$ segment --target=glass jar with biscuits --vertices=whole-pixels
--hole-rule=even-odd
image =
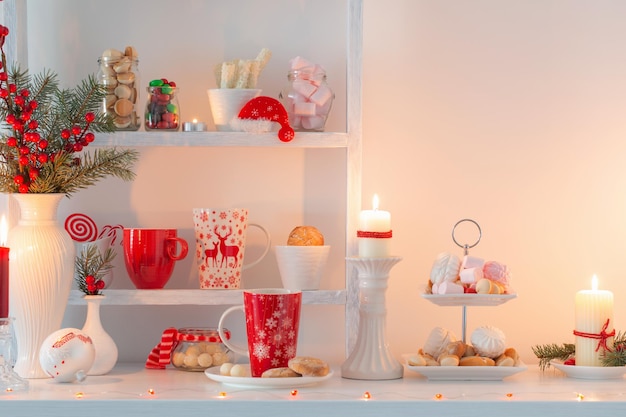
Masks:
[[[232,352],[223,344],[218,331],[216,328],[195,328],[187,327],[178,329],[175,342],[176,344],[172,353],[171,362],[174,367],[180,370],[189,371],[202,371],[214,366],[220,366],[225,363],[232,362],[234,356]],[[230,332],[224,328],[226,337],[230,338]]]
[[[117,130],[128,131],[135,131],[139,129],[141,121],[137,106],[139,99],[139,82],[140,82],[137,53],[134,47],[128,46],[123,52],[115,49],[106,49],[98,60],[99,69],[97,76],[98,81],[106,90],[106,96],[103,103],[103,112],[111,116]]]

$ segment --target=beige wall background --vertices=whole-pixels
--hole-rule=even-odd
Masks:
[[[484,237],[470,254],[509,265],[518,297],[501,306],[468,308],[468,332],[483,324],[498,326],[527,363],[536,362],[530,347],[537,344],[572,342],[575,291],[590,287],[591,276],[597,273],[601,287],[615,292],[615,328],[626,329],[625,281],[626,209],[624,160],[626,153],[626,3],[616,0],[471,0],[364,0],[363,123],[363,206],[369,208],[372,194],[379,193],[381,208],[392,212],[393,252],[405,259],[392,270],[388,293],[387,339],[396,356],[417,350],[435,325],[461,333],[461,307],[437,307],[421,297],[433,261],[440,251],[463,252],[451,241],[451,227],[463,217],[479,221]],[[29,1],[29,62],[32,69],[59,66],[70,82],[96,70],[96,58],[103,48],[137,42],[143,80],[163,76],[187,81],[187,97],[180,106],[209,121],[205,89],[210,87],[211,62],[254,54],[264,45],[257,34],[270,32],[277,58],[269,69],[266,89],[277,89],[283,83],[285,60],[299,53],[325,63],[335,89],[345,88],[343,56],[343,5],[334,2],[270,1],[285,13],[261,14],[268,2],[237,1],[239,23],[217,34],[217,24],[228,16],[199,1],[182,2],[166,21],[151,18],[160,1],[149,7],[121,1],[93,2],[93,8],[78,8],[78,1]],[[269,151],[216,154],[211,150],[152,148],[143,150],[138,179],[132,186],[110,180],[64,204],[63,212],[85,211],[102,222],[132,222],[136,225],[179,227],[190,237],[190,209],[197,205],[248,204],[279,238],[300,220],[321,221],[338,249],[324,288],[342,287],[343,232],[341,226],[345,189],[332,179],[343,177],[342,152]],[[157,341],[161,328],[216,323],[222,307],[105,307],[102,319],[120,346],[120,360],[143,360]],[[343,309],[339,306],[310,306],[305,309],[300,350],[340,363],[344,357]],[[232,157],[240,158],[238,184],[247,184],[249,192],[204,187],[210,167]],[[256,285],[277,285],[277,270],[272,256],[249,279]],[[179,268],[173,282],[180,287],[193,286],[191,262]],[[82,326],[84,307],[69,307],[65,324]],[[316,199],[306,220],[299,212],[310,194]],[[311,181],[301,170],[304,165],[326,181]],[[122,272],[116,276],[115,286],[129,287]],[[68,18],[67,7],[84,14],[81,19]],[[268,25],[270,15],[289,25]],[[342,129],[342,120],[334,120],[330,126]],[[182,171],[184,183],[171,176]],[[196,7],[205,13],[187,14]],[[259,170],[268,176],[260,182]],[[74,36],[78,25],[83,36]],[[120,18],[119,8],[129,11]]]

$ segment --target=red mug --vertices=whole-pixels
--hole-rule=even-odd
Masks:
[[[160,229],[127,228],[123,229],[123,245],[125,266],[131,280],[137,289],[162,289],[170,278],[172,274],[175,262],[185,258],[188,252],[188,245],[185,240],[177,236],[177,229]],[[177,254],[177,246],[180,245],[180,249]]]
[[[273,368],[288,366],[288,361],[296,356],[299,323],[300,317],[302,294],[300,290],[276,289],[243,290],[244,305],[232,306],[223,312],[218,324],[218,330],[223,343],[231,350],[241,355],[248,356],[250,360],[250,368],[252,377],[260,377],[264,371]],[[227,336],[223,323],[227,315],[236,310],[243,310],[246,317],[247,349],[236,346]]]

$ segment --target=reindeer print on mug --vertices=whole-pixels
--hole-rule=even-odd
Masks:
[[[193,209],[196,241],[196,251],[200,288],[207,289],[236,289],[240,287],[242,270],[257,263],[265,256],[270,246],[269,234],[262,226],[248,222],[248,209],[233,208],[229,209]],[[244,257],[248,225],[260,228],[264,232],[267,241],[265,251],[257,260],[244,266]]]

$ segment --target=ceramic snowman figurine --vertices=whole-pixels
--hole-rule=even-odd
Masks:
[[[73,328],[65,328],[54,332],[45,339],[40,349],[39,357],[41,366],[46,373],[57,382],[72,382],[76,381],[80,382],[84,380],[95,359],[95,350],[91,338],[79,329]]]

